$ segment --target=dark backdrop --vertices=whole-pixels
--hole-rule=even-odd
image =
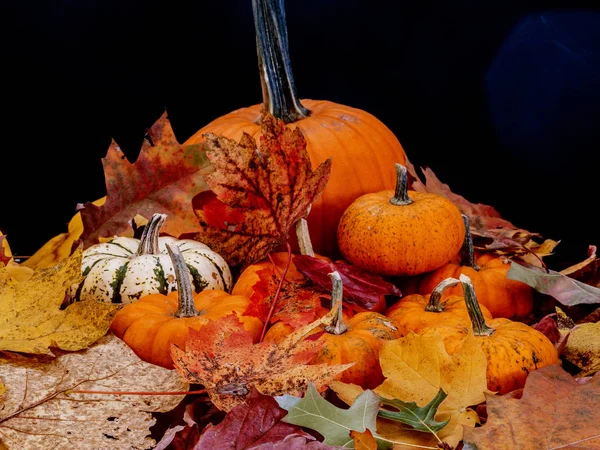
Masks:
[[[600,245],[600,228],[597,221],[600,106],[600,9],[585,9],[572,2],[514,1],[405,2],[350,0],[287,0],[286,7],[292,66],[300,98],[326,99],[367,110],[379,118],[398,136],[414,166],[428,166],[457,193],[471,201],[489,204],[518,226],[562,242],[557,250],[565,259],[582,260],[588,244]],[[136,160],[145,131],[166,109],[180,143],[217,116],[261,101],[250,0],[226,0],[198,2],[112,0],[2,1],[1,30],[3,91],[0,226],[16,254],[30,255],[53,236],[64,231],[77,203],[95,200],[105,194],[102,160],[113,137],[131,161]]]

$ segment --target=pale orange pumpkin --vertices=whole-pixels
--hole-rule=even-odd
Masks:
[[[393,189],[395,179],[392,173],[384,169],[395,162],[404,163],[406,157],[403,147],[389,128],[373,115],[363,110],[326,100],[299,99],[296,92],[289,57],[283,0],[276,0],[268,2],[253,1],[260,71],[263,93],[263,103],[239,109],[217,118],[190,136],[184,144],[194,144],[206,141],[204,135],[208,132],[239,141],[243,133],[247,133],[258,141],[260,134],[259,118],[264,109],[286,123],[299,127],[307,142],[307,149],[313,169],[331,157],[333,161],[330,178],[323,194],[313,205],[308,220],[315,252],[335,259],[339,257],[336,238],[337,224],[343,212],[352,201],[362,194],[387,189]],[[295,239],[290,239],[293,251],[297,251]],[[274,42],[280,45],[272,46]]]

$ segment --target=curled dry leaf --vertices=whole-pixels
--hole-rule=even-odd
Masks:
[[[568,338],[562,352],[562,356],[568,361],[581,369],[581,372],[577,375],[581,377],[592,375],[600,369],[600,322],[595,323],[583,323],[576,326],[568,331]]]
[[[51,347],[72,351],[84,349],[106,334],[117,310],[115,305],[96,302],[84,302],[74,303],[63,310],[59,309],[63,302],[67,288],[81,280],[81,263],[82,251],[79,247],[73,255],[63,260],[54,266],[35,270],[30,278],[20,282],[13,279],[10,275],[8,268],[0,267],[0,349],[33,354],[52,354]]]
[[[149,428],[156,422],[151,413],[172,410],[183,399],[183,395],[163,396],[141,395],[105,395],[68,393],[73,390],[116,391],[187,391],[189,387],[176,373],[141,361],[125,343],[110,333],[84,352],[60,352],[55,359],[45,356],[28,358],[15,354],[5,354],[0,365],[0,381],[6,385],[6,391],[0,411],[0,443],[10,450],[71,449],[106,449],[117,450],[152,449],[156,442],[149,437]]]
[[[166,112],[148,130],[137,159],[133,164],[129,162],[115,141],[111,142],[106,157],[102,159],[104,170],[107,194],[104,204],[100,206],[88,202],[80,209],[83,226],[81,237],[85,249],[101,240],[100,238],[119,235],[130,230],[130,220],[138,214],[150,219],[153,213],[165,213],[170,217],[163,229],[164,233],[177,237],[184,233],[198,232],[198,225],[192,206],[192,200],[195,195],[208,189],[204,176],[211,171],[212,167],[200,145],[180,145],[176,139]]]
[[[210,133],[206,134],[207,155],[216,169],[205,178],[214,195],[200,195],[195,200],[195,211],[200,222],[201,230],[194,238],[209,245],[216,252],[224,256],[230,266],[242,265],[241,269],[265,258],[267,254],[288,241],[290,231],[298,220],[308,216],[312,203],[319,197],[325,188],[331,172],[331,159],[327,159],[313,171],[302,132],[299,128],[291,129],[268,112],[261,117],[261,128],[260,149],[250,135],[244,134],[239,142]]]
[[[464,430],[464,450],[505,450],[584,449],[589,450],[600,449],[600,407],[600,372],[588,382],[581,384],[559,366],[554,364],[535,371],[528,376],[521,398],[517,399],[507,395],[502,396],[486,395],[487,421],[482,427]]]
[[[277,344],[266,342],[253,345],[251,334],[241,327],[237,318],[232,315],[211,322],[199,330],[190,330],[186,343],[185,351],[173,345],[171,352],[176,369],[187,382],[203,385],[214,404],[221,410],[229,411],[237,405],[244,403],[253,386],[264,395],[280,395],[284,394],[301,395],[310,381],[320,388],[353,364],[335,365],[320,364],[314,365],[307,364],[322,346],[323,341],[302,339],[309,331],[323,323],[330,323],[335,310],[292,333],[281,342]]]

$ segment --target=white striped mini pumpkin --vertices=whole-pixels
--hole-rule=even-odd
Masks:
[[[110,303],[131,303],[144,296],[154,293],[167,294],[177,289],[175,270],[165,244],[178,246],[189,269],[192,286],[196,293],[206,290],[222,290],[230,292],[232,285],[232,274],[224,258],[201,242],[189,239],[179,239],[169,236],[159,236],[160,230],[166,219],[166,214],[154,214],[146,226],[140,239],[125,237],[116,237],[104,243],[95,244],[84,251],[82,261],[82,273],[85,279],[78,285],[74,286],[71,292],[71,301],[95,300]]]

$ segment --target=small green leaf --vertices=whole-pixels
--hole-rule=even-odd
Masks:
[[[354,448],[354,443],[350,434],[352,430],[364,433],[368,428],[374,435],[376,431],[376,419],[381,403],[380,399],[371,390],[367,390],[360,394],[349,409],[341,409],[324,399],[317,391],[314,384],[310,383],[303,399],[286,394],[275,398],[280,407],[288,411],[287,415],[283,417],[282,421],[288,423],[305,427],[318,431],[324,438],[323,444],[348,448]]]
[[[445,427],[449,421],[439,422],[434,419],[438,408],[441,402],[448,396],[441,388],[432,401],[423,407],[418,407],[415,402],[407,403],[397,399],[391,400],[381,397],[379,398],[384,405],[392,406],[399,411],[391,411],[384,409],[380,409],[378,415],[384,418],[396,421],[412,426],[415,430],[424,432],[435,433]]]

